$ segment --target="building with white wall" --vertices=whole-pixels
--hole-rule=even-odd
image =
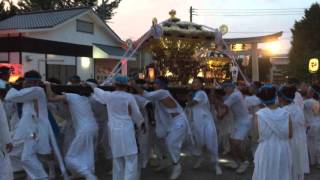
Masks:
[[[84,7],[82,8],[76,8],[60,10],[42,11],[22,14],[11,17],[0,22],[0,63],[22,64],[24,72],[31,70],[36,70],[40,72],[44,79],[54,77],[59,79],[63,82],[66,82],[68,77],[77,74],[84,80],[90,78],[95,78],[101,80],[111,71],[113,67],[121,59],[121,55],[126,51],[122,48],[123,42],[119,36],[103,21],[93,12],[91,8]]]

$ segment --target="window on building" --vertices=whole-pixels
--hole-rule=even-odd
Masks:
[[[9,62],[9,56],[8,52],[0,52],[0,62]]]
[[[93,23],[81,20],[77,20],[77,31],[80,32],[93,34],[94,32],[94,25]]]

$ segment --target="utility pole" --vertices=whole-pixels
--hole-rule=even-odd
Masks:
[[[190,22],[194,21],[193,20],[193,8],[194,7],[190,6],[190,12],[189,10],[190,16]]]

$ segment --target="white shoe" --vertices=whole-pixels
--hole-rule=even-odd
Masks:
[[[170,167],[170,165],[171,165],[169,161],[165,159],[163,159],[160,163],[160,164],[155,170],[155,172],[158,172],[164,170],[166,168]]]
[[[247,161],[245,161],[242,163],[241,164],[237,170],[236,169],[236,173],[241,174],[243,174],[246,170],[248,167],[250,163]]]
[[[218,165],[215,166],[216,175],[222,175],[222,171],[220,166]]]
[[[198,169],[201,165],[204,159],[202,157],[198,158],[198,159],[194,165],[193,167],[194,169]]]
[[[225,167],[233,169],[237,169],[238,168],[238,164],[234,161],[231,161],[223,165],[225,166]]]
[[[176,164],[178,165],[174,165],[172,169],[172,173],[170,177],[171,180],[175,180],[176,179],[180,176],[182,171],[181,164]]]

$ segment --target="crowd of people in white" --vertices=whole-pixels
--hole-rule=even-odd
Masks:
[[[103,148],[106,159],[112,160],[112,179],[117,180],[140,180],[142,170],[148,166],[150,158],[156,157],[159,163],[156,172],[172,166],[171,179],[177,179],[182,172],[181,161],[181,153],[196,157],[194,168],[199,168],[205,159],[204,149],[210,155],[212,166],[217,176],[223,174],[219,161],[219,156],[227,157],[229,161],[224,166],[235,169],[236,173],[243,174],[253,160],[254,166],[253,180],[303,180],[311,165],[320,167],[320,108],[319,104],[320,86],[316,85],[309,86],[292,79],[287,85],[281,86],[256,82],[248,86],[236,85],[231,81],[225,81],[220,87],[208,92],[204,90],[202,78],[195,78],[192,84],[192,90],[184,107],[167,90],[167,80],[159,76],[152,84],[153,91],[147,91],[141,81],[133,81],[123,76],[117,76],[114,80],[115,91],[106,91],[99,88],[97,83],[92,79],[85,81],[83,85],[92,88],[91,92],[80,91],[56,93],[51,88],[58,83],[53,81],[41,83],[41,75],[35,71],[26,72],[21,83],[22,88],[17,89],[7,83],[10,73],[8,68],[0,68],[0,167],[0,180],[13,180],[13,172],[18,168],[23,169],[29,179],[57,179],[56,168],[59,166],[65,179],[69,177],[83,177],[89,180],[96,180],[95,167],[97,149]],[[70,85],[80,85],[80,79],[76,76],[70,80]],[[64,174],[64,164],[68,172]]]

